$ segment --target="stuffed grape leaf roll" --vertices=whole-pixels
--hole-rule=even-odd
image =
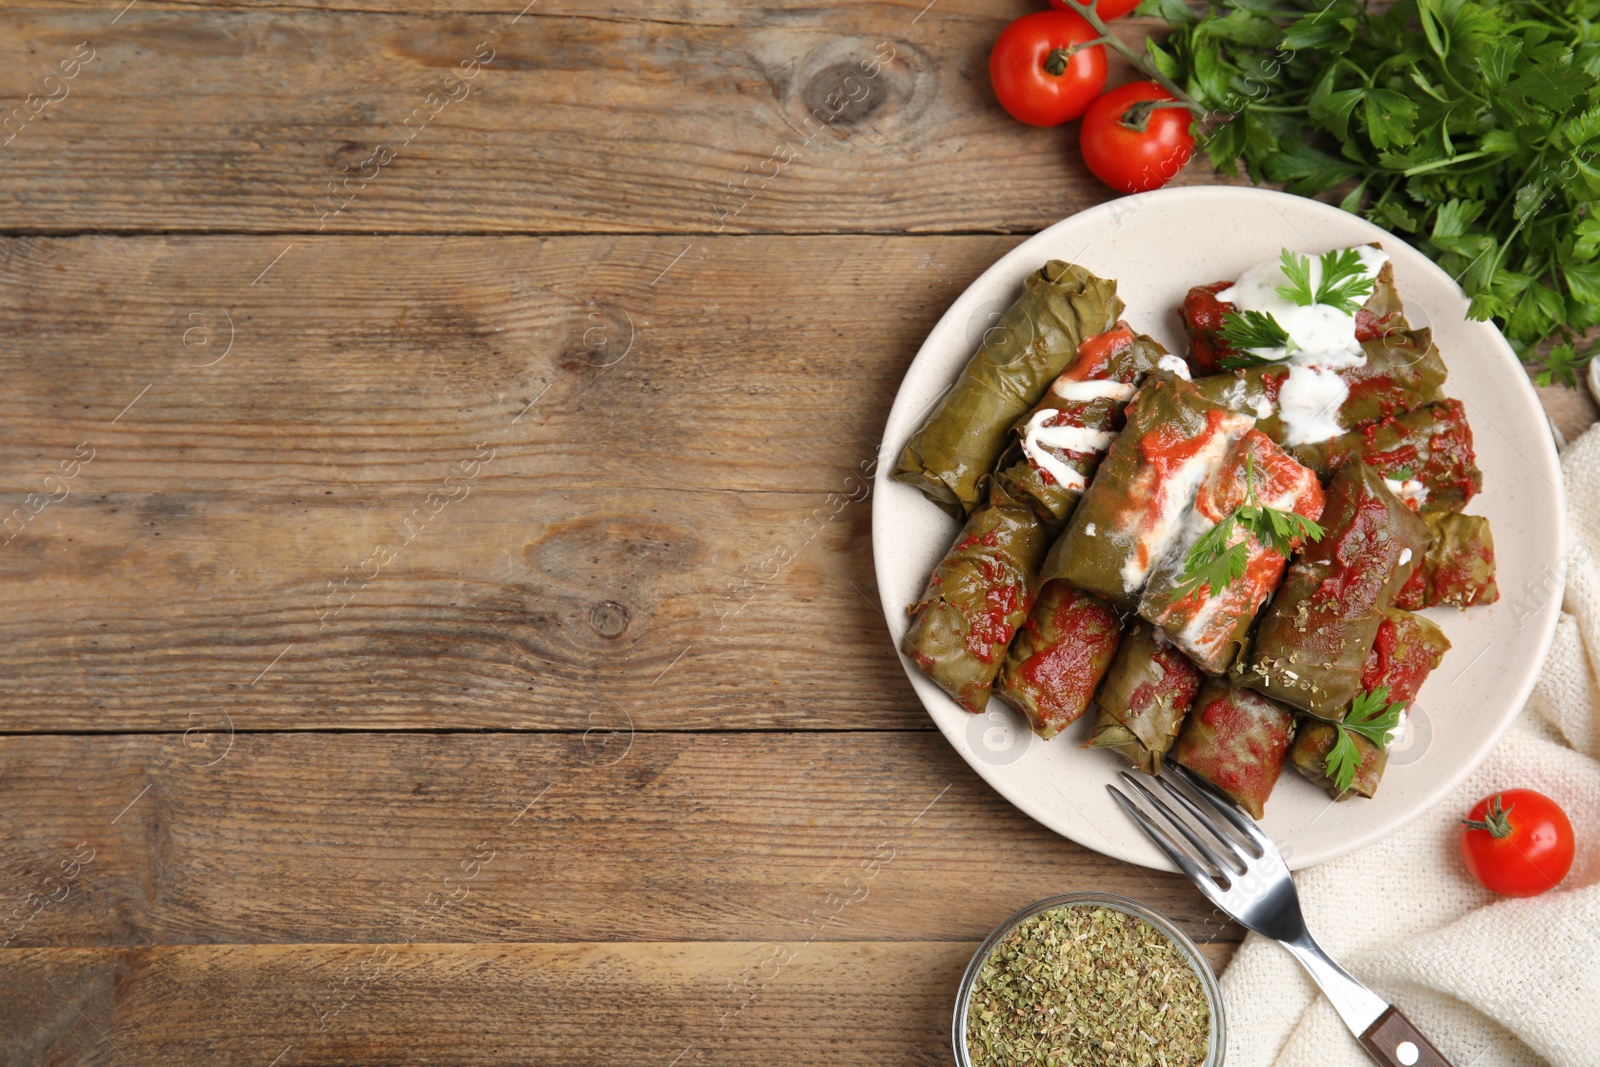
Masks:
[[[1201,486],[1182,534],[1153,572],[1140,601],[1139,614],[1162,630],[1198,667],[1211,674],[1223,674],[1243,650],[1257,612],[1282,579],[1288,561],[1285,556],[1242,525],[1235,525],[1226,545],[1245,544],[1248,556],[1241,577],[1219,590],[1185,581],[1186,559],[1197,542],[1246,503],[1297,514],[1315,522],[1322,514],[1325,495],[1317,476],[1257,430],[1252,430],[1233,445],[1220,465]]]
[[[1363,670],[1362,690],[1373,694],[1382,687],[1387,687],[1386,702],[1410,706],[1425,679],[1440,663],[1450,644],[1440,628],[1425,617],[1393,608],[1387,612]],[[1349,787],[1341,791],[1329,771],[1328,757],[1337,742],[1340,728],[1335,724],[1307,717],[1300,722],[1290,753],[1290,761],[1303,776],[1326,789],[1339,802],[1355,795],[1373,797],[1386,767],[1388,751],[1359,734],[1346,731],[1357,754],[1357,763]],[[1404,733],[1391,735],[1391,745]]]
[[[1252,419],[1207,400],[1192,383],[1164,371],[1152,373],[1126,410],[1126,426],[1111,447],[1060,539],[1052,548],[1041,577],[1064,580],[1131,613],[1150,572],[1181,535],[1185,519],[1202,482],[1221,461],[1231,446],[1251,428]]]
[[[1327,440],[1376,420],[1411,410],[1438,399],[1448,372],[1428,330],[1395,330],[1361,344],[1363,363],[1317,374],[1279,362],[1243,368],[1196,379],[1196,384],[1213,401],[1258,418],[1257,428],[1279,443],[1295,447]]]
[[[1147,374],[1165,360],[1174,360],[1159,343],[1120,324],[1113,329],[1085,340],[1079,348],[1077,357],[1056,380],[1037,405],[1015,425],[1021,455],[997,476],[1006,482],[1013,496],[1032,498],[1043,515],[1061,524],[1069,517],[1123,423],[1124,408]]]
[[[1010,641],[1031,610],[1035,576],[1049,545],[1050,533],[1028,502],[1012,499],[1001,484],[991,485],[989,504],[973,512],[950,551],[935,569],[920,601],[911,609],[914,617],[901,643],[901,651],[964,708],[976,713],[983,711]]]
[[[1283,769],[1294,731],[1294,717],[1288,709],[1251,689],[1240,686],[1235,679],[1209,678],[1202,688],[1173,749],[1173,759],[1221,790],[1257,819],[1264,815],[1264,806]]]
[[[1352,458],[1365,462],[1384,477],[1391,490],[1407,504],[1420,512],[1459,511],[1482,489],[1482,474],[1476,464],[1471,431],[1461,401],[1449,399],[1428,404],[1395,417],[1386,418],[1325,442],[1294,448],[1295,457],[1324,477]]]
[[[1025,279],[1023,294],[984,335],[982,346],[967,364],[957,382],[907,444],[893,474],[896,479],[918,487],[930,499],[959,518],[983,504],[990,475],[1007,444],[1012,425],[1041,399],[1049,385],[1075,357],[1082,340],[1113,328],[1123,310],[1114,281],[1100,278],[1081,267],[1054,259]]]
[[[1144,772],[1155,775],[1175,741],[1200,688],[1203,673],[1147,623],[1140,622],[1132,628],[1122,642],[1101,687],[1097,700],[1099,709],[1087,747],[1115,750]]]
[[[999,694],[1023,712],[1040,738],[1049,739],[1083,716],[1116,652],[1123,628],[1115,611],[1098,599],[1059,581],[1046,583],[1038,594],[1032,611],[1012,642],[1000,675]]]
[[[1446,605],[1464,608],[1498,600],[1494,546],[1488,518],[1456,513],[1430,513],[1423,516],[1432,533],[1432,540],[1423,561],[1397,595],[1395,605],[1410,610]]]
[[[1225,369],[1222,360],[1239,357],[1240,352],[1222,336],[1225,315],[1236,310],[1235,305],[1220,296],[1235,285],[1235,281],[1222,281],[1192,288],[1181,305],[1180,314],[1191,339],[1187,359],[1194,376],[1213,375]],[[1400,297],[1394,285],[1392,263],[1385,259],[1378,271],[1370,294],[1355,314],[1354,328],[1355,338],[1363,342],[1377,339],[1405,325]]]
[[[1378,474],[1362,462],[1351,462],[1338,469],[1327,491],[1321,540],[1304,546],[1289,567],[1283,586],[1263,613],[1248,659],[1247,684],[1314,716],[1329,717],[1348,704],[1360,689],[1362,669],[1387,608],[1422,560],[1430,537],[1426,523],[1396,498]]]

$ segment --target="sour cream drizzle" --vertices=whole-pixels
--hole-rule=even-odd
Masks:
[[[1397,480],[1384,478],[1387,487],[1398,499],[1414,510],[1418,510],[1428,500],[1428,486],[1420,480],[1416,479]]]
[[[1130,594],[1144,585],[1154,565],[1170,551],[1173,541],[1182,537],[1189,524],[1188,513],[1202,482],[1221,462],[1229,447],[1252,426],[1249,417],[1230,412],[1226,423],[1211,435],[1195,453],[1169,474],[1160,488],[1162,496],[1157,518],[1137,534],[1135,550],[1129,554],[1120,571],[1123,589]]]
[[[1356,337],[1356,315],[1325,305],[1301,306],[1277,293],[1277,287],[1289,283],[1277,258],[1250,267],[1232,286],[1219,292],[1216,299],[1232,304],[1240,311],[1262,311],[1271,314],[1289,335],[1295,351],[1287,360],[1288,375],[1279,394],[1279,413],[1284,424],[1286,444],[1293,445],[1321,442],[1344,432],[1337,419],[1338,411],[1348,397],[1349,389],[1337,372],[1365,365],[1366,357]],[[1385,251],[1368,245],[1354,246],[1365,276],[1372,281],[1389,258]],[[1309,256],[1312,291],[1320,284],[1322,275],[1320,256]],[[1283,347],[1249,350],[1267,359],[1282,360],[1286,354]]]
[[[1050,449],[1079,452],[1100,452],[1106,450],[1115,439],[1115,433],[1074,426],[1045,426],[1046,422],[1060,414],[1056,409],[1044,409],[1035,413],[1029,421],[1022,443],[1024,453],[1037,467],[1048,472],[1058,484],[1067,489],[1082,489],[1088,484],[1083,474],[1058,458]]]
[[[1057,379],[1050,392],[1065,401],[1088,403],[1100,400],[1126,401],[1132,397],[1136,391],[1133,385],[1109,380],[1099,379],[1077,381]]]
[[[1168,371],[1185,380],[1190,380],[1191,376],[1187,362],[1180,357],[1172,354],[1166,354],[1159,358],[1157,365],[1159,369]]]

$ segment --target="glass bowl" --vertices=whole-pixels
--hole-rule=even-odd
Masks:
[[[1226,1044],[1225,1018],[1219,986],[1212,968],[1191,939],[1164,916],[1130,898],[1108,893],[1080,892],[1050,897],[1025,907],[1002,922],[981,944],[962,977],[955,1006],[952,1028],[953,1050],[958,1067],[971,1067],[967,1046],[967,1019],[970,999],[980,971],[999,941],[1024,921],[1042,912],[1064,906],[1098,906],[1122,912],[1148,922],[1173,942],[1199,977],[1207,999],[1211,1022],[1208,1054],[1203,1067],[1222,1067]]]

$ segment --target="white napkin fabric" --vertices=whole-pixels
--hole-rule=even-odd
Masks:
[[[1565,598],[1552,652],[1524,712],[1481,767],[1438,806],[1378,844],[1295,876],[1308,926],[1321,945],[1350,972],[1404,1012],[1456,1067],[1519,1067],[1549,1062],[1556,1067],[1600,1066],[1600,431],[1599,426],[1586,433],[1563,454],[1569,552]],[[1293,958],[1276,943],[1250,933],[1221,979],[1228,1033],[1226,1067],[1371,1067],[1372,1062]],[[1484,889],[1466,872],[1459,857],[1458,823],[1476,801],[1496,790],[1532,788],[1560,802],[1574,826],[1578,850],[1572,870],[1558,888],[1533,898],[1503,898]],[[1503,589],[1502,596],[1517,597],[1524,591]]]

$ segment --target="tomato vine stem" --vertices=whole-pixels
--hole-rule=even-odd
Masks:
[[[1146,57],[1113,33],[1097,13],[1093,3],[1080,0],[1066,0],[1067,4],[1086,20],[1100,35],[1103,42],[1118,52],[1145,77],[1159,85],[1169,93],[1179,105],[1183,106],[1199,119],[1205,119],[1210,112],[1197,102],[1162,73],[1151,65]]]

